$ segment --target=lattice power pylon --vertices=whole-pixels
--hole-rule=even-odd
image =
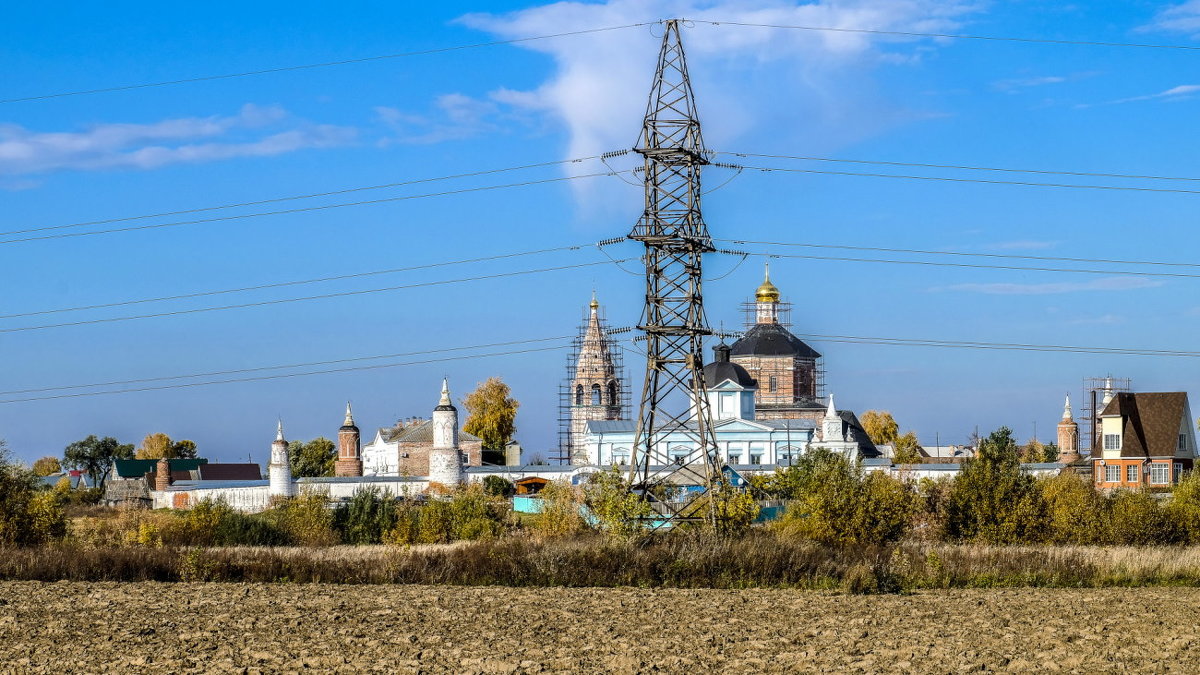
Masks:
[[[647,366],[630,467],[630,482],[634,489],[652,498],[660,522],[708,519],[714,510],[704,507],[679,486],[714,486],[721,476],[710,409],[703,386],[703,338],[710,334],[703,308],[702,283],[702,256],[714,249],[701,213],[701,167],[708,163],[677,20],[667,21],[642,133],[635,151],[644,157],[645,210],[628,238],[643,243],[646,281],[645,308],[639,329],[644,332]]]

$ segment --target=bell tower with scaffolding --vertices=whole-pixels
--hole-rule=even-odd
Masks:
[[[586,443],[588,421],[616,420],[627,419],[628,409],[628,394],[625,382],[620,347],[611,336],[603,317],[600,304],[594,293],[580,334],[574,341],[567,361],[567,378],[560,392],[559,426],[560,432],[558,462],[565,464],[589,464]]]

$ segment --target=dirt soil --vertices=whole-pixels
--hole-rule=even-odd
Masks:
[[[1089,672],[1119,670],[1196,672],[1200,667],[1200,648],[1194,629],[1200,622],[1200,589],[1010,590],[924,592],[909,596],[857,596],[778,590],[531,589],[381,586],[1,582],[0,587],[0,670],[31,672],[177,672],[314,670],[352,672],[702,672],[885,671],[954,672],[988,670]]]

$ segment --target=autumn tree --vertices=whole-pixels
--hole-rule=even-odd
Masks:
[[[905,434],[897,437],[894,441],[894,449],[893,462],[896,464],[917,464],[921,463],[921,455],[920,451],[921,447],[915,432],[910,431]]]
[[[148,434],[143,440],[135,455],[137,459],[151,459],[156,460],[164,457],[170,459],[174,458],[173,442],[169,436],[160,432]]]
[[[62,468],[58,459],[51,456],[46,456],[35,461],[32,466],[32,470],[34,474],[40,477],[50,476],[61,472]]]
[[[80,469],[88,474],[90,484],[98,488],[102,488],[115,459],[131,459],[134,455],[134,446],[130,444],[123,444],[111,437],[98,438],[93,434],[82,440],[73,443],[65,447],[63,465],[69,468]]]
[[[306,443],[301,441],[291,441],[288,448],[289,452],[289,461],[293,477],[326,477],[333,476],[337,453],[336,445],[330,439],[319,437]]]
[[[464,428],[465,432],[479,437],[485,450],[502,451],[515,433],[515,419],[520,403],[510,396],[511,390],[499,377],[492,377],[478,385],[476,389],[462,401],[468,415]]]
[[[892,414],[887,411],[868,410],[864,412],[860,420],[871,441],[876,444],[894,444],[899,436],[899,427]]]

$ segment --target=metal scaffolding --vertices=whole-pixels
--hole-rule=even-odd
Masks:
[[[701,167],[708,163],[677,20],[667,20],[642,132],[635,151],[642,155],[646,209],[628,237],[645,245],[645,305],[639,329],[644,333],[647,359],[643,393],[637,420],[629,477],[633,489],[651,501],[657,513],[652,517],[660,524],[715,518],[715,501],[708,499],[711,508],[698,510],[686,496],[695,492],[675,490],[681,486],[713,487],[722,479],[710,408],[703,390],[703,338],[711,334],[704,315],[702,287],[702,255],[715,250],[701,214]]]
[[[566,363],[566,375],[560,386],[558,414],[559,433],[557,454],[554,459],[559,464],[581,463],[579,458],[587,456],[583,439],[586,434],[586,422],[590,420],[617,420],[628,419],[630,402],[629,389],[624,371],[622,346],[611,336],[632,331],[629,327],[612,329],[607,323],[602,306],[597,305],[599,337],[589,338],[588,332],[591,316],[591,307],[585,309],[579,331],[572,344]],[[580,373],[581,353],[593,355],[585,359],[589,365],[599,357],[601,373]],[[590,386],[592,380],[602,380],[617,383],[615,388],[602,387],[599,402],[595,398]],[[588,385],[582,395],[578,388],[586,381]]]
[[[1094,456],[1099,453],[1098,443],[1099,437],[1097,433],[1098,417],[1103,407],[1104,392],[1109,389],[1113,394],[1132,391],[1131,378],[1104,377],[1088,377],[1083,379],[1081,405],[1078,421],[1079,431],[1079,450],[1087,450]]]

